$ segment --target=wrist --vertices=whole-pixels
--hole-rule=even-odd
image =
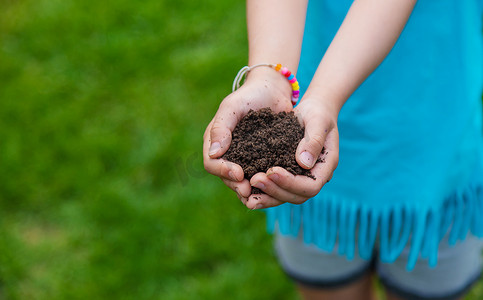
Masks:
[[[280,94],[281,97],[285,98],[290,99],[292,94],[292,87],[290,83],[287,78],[272,68],[263,66],[253,69],[247,73],[246,82],[245,84],[263,83],[263,87],[272,91],[273,92]]]
[[[315,102],[323,106],[326,111],[327,111],[337,119],[339,113],[342,107],[346,100],[336,94],[331,92],[330,89],[317,90],[309,88],[305,94],[302,100],[303,101],[310,99],[310,100]]]

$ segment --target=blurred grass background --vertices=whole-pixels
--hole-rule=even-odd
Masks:
[[[232,79],[240,67],[246,64],[247,49],[244,1],[224,1],[218,0],[144,1],[2,0],[0,7],[0,299],[297,299],[293,286],[280,270],[273,255],[271,238],[265,231],[263,213],[248,211],[220,181],[203,171],[201,154],[202,134],[220,102],[230,91]],[[483,292],[479,285],[468,299],[480,299]]]
[[[244,1],[139,1],[0,0],[0,298],[5,299],[280,299],[294,297],[293,288],[278,268],[272,253],[270,236],[265,233],[263,213],[247,211],[235,196],[220,181],[204,172],[201,155],[202,133],[224,96],[230,92],[231,82],[239,67],[245,64],[247,48]]]

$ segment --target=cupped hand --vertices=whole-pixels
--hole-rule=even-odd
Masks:
[[[338,111],[318,99],[312,98],[304,99],[301,102],[295,109],[295,113],[305,129],[304,138],[300,141],[296,153],[296,159],[299,165],[306,169],[311,169],[311,173],[315,178],[315,180],[306,176],[292,174],[286,170],[280,167],[274,167],[270,169],[265,173],[258,173],[253,176],[250,181],[250,185],[260,189],[266,194],[257,194],[249,195],[244,203],[248,208],[253,209],[266,208],[276,206],[287,202],[296,204],[300,204],[319,193],[324,184],[330,180],[334,171],[338,164],[339,152],[339,140],[337,126],[337,117]],[[322,162],[317,163],[317,158],[321,158]]]
[[[225,98],[221,103],[218,110],[206,129],[204,134],[203,149],[204,168],[210,173],[221,178],[226,185],[237,193],[240,200],[246,205],[251,192],[251,186],[249,181],[244,178],[244,174],[240,165],[225,160],[220,158],[228,149],[231,143],[232,137],[232,132],[239,121],[248,113],[250,109],[257,110],[265,107],[269,107],[275,112],[288,111],[292,110],[291,99],[290,101],[291,87],[287,80],[282,76],[273,70],[263,67],[251,70],[246,81],[242,87]]]

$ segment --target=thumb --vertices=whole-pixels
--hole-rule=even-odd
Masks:
[[[307,169],[311,169],[315,164],[324,146],[325,141],[327,135],[330,130],[329,122],[324,122],[322,118],[311,118],[305,122],[305,129],[304,138],[300,142],[297,148],[296,154],[296,158],[297,162],[302,168]]]
[[[210,131],[210,146],[208,155],[212,158],[217,158],[221,156],[226,152],[229,147],[231,143],[232,137],[232,132],[239,120],[240,113],[233,110],[221,109],[221,106],[220,109],[217,113],[212,124]]]

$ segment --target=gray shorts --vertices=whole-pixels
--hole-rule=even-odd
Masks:
[[[295,281],[306,286],[320,288],[337,288],[356,281],[369,272],[375,271],[383,284],[389,291],[405,299],[455,299],[466,293],[474,282],[479,279],[482,268],[482,257],[483,241],[469,235],[467,239],[452,246],[448,245],[447,237],[441,241],[438,253],[438,265],[433,268],[429,267],[427,260],[419,259],[414,269],[408,273],[406,269],[407,260],[409,255],[409,246],[405,249],[394,263],[383,263],[378,260],[378,254],[373,255],[373,259],[369,261],[360,258],[357,253],[350,262],[343,256],[337,255],[337,244],[332,253],[326,252],[312,245],[304,244],[302,236],[294,238],[277,233],[275,243],[276,252],[281,265],[285,272]]]

